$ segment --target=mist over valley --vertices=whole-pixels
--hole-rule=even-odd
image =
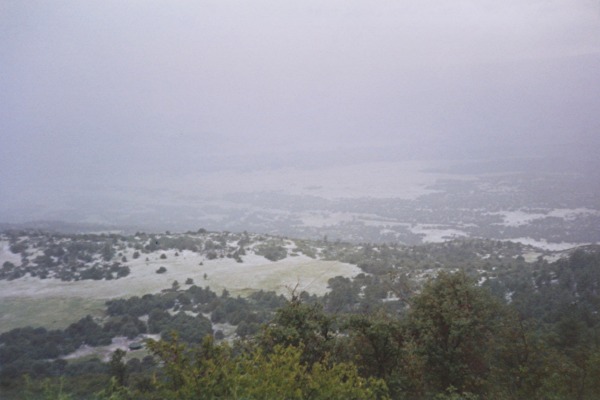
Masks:
[[[122,400],[145,399],[376,399],[380,400],[573,399],[600,399],[600,3],[596,1],[481,0],[408,2],[348,0],[258,1],[212,0],[171,2],[70,0],[58,2],[0,1],[0,399]]]

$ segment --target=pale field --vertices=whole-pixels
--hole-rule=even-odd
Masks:
[[[330,226],[334,226],[344,222],[350,222],[356,219],[356,215],[351,213],[341,212],[320,212],[317,211],[313,212],[306,212],[301,214],[300,218],[304,226],[318,227],[319,228]]]
[[[20,254],[15,254],[10,251],[10,245],[8,241],[0,241],[0,266],[5,262],[10,262],[16,265],[21,265],[21,258]]]
[[[548,242],[544,239],[538,240],[528,237],[523,237],[519,238],[514,238],[503,240],[508,241],[517,242],[525,245],[529,245],[540,249],[552,251],[562,251],[577,247],[583,245],[590,243],[566,243],[568,242],[552,243]]]
[[[164,252],[168,259],[163,260],[159,258],[163,251],[147,255],[143,254],[138,260],[132,260],[130,249],[126,254],[131,272],[127,277],[114,280],[86,280],[66,282],[55,279],[39,279],[28,276],[12,281],[0,280],[0,331],[6,331],[16,327],[29,325],[55,328],[67,326],[88,314],[97,315],[101,314],[104,302],[113,298],[124,298],[158,292],[171,287],[174,281],[178,281],[182,288],[188,287],[184,283],[187,278],[192,278],[197,286],[208,287],[219,294],[225,288],[233,295],[248,295],[257,290],[273,290],[280,294],[289,295],[292,289],[323,295],[328,289],[327,280],[338,275],[351,277],[361,272],[357,266],[339,262],[317,260],[301,255],[287,258],[274,263],[261,256],[251,254],[243,257],[243,264],[228,258],[207,260],[196,252],[184,251],[177,257],[174,250]],[[168,271],[160,275],[155,273],[160,266],[164,266]]]
[[[444,229],[434,224],[416,224],[415,226],[411,226],[410,230],[416,234],[420,234],[424,235],[423,239],[422,239],[424,243],[439,243],[456,238],[460,237],[464,237],[468,236],[466,232],[460,230],[448,228]]]
[[[102,317],[104,314],[105,304],[105,300],[92,298],[92,299],[77,297],[54,297],[42,298],[20,296],[16,297],[5,297],[2,292],[0,300],[0,332],[8,331],[15,328],[28,326],[39,327],[44,327],[47,329],[62,329],[88,315],[95,317]]]
[[[542,219],[550,217],[561,218],[567,220],[571,220],[582,215],[599,215],[600,211],[586,208],[574,208],[572,209],[549,209],[545,210],[545,213],[533,213],[526,210],[491,212],[487,214],[492,215],[500,215],[503,219],[502,224],[506,226],[519,226],[526,225],[536,220]]]
[[[531,263],[536,262],[541,255],[543,259],[550,263],[554,262],[565,256],[566,255],[562,253],[552,254],[545,254],[538,252],[534,251],[530,251],[523,254],[523,256],[526,262]]]

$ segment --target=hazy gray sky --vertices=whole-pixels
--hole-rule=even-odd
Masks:
[[[266,1],[50,1],[0,0],[0,184],[3,197],[13,196],[20,187],[63,180],[74,185],[84,181],[99,183],[149,170],[202,170],[213,158],[274,151],[348,149],[369,145],[393,147],[440,155],[461,147],[471,152],[487,144],[576,143],[597,145],[600,134],[600,3],[596,0],[472,0],[368,1],[364,0]]]

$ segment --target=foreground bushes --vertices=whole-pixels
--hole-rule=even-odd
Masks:
[[[463,273],[439,273],[437,278],[426,283],[418,294],[406,299],[407,306],[401,314],[391,313],[384,307],[368,314],[327,314],[320,303],[304,301],[302,296],[295,296],[276,312],[268,324],[263,324],[256,334],[233,344],[216,343],[211,336],[194,335],[210,325],[169,335],[168,340],[146,342],[155,359],[124,363],[123,354],[115,354],[104,377],[106,383],[102,391],[95,391],[96,398],[105,399],[406,399],[593,399],[600,398],[600,353],[597,323],[578,318],[576,303],[551,323],[523,317],[516,305],[507,305]],[[279,301],[278,297],[262,293],[253,300],[270,304]],[[149,323],[177,317],[160,310],[162,318],[151,315]],[[67,383],[85,378],[65,374]],[[75,332],[90,321],[83,321],[69,331]],[[228,296],[223,295],[219,300],[226,308]],[[115,311],[124,304],[111,303]],[[55,365],[57,371],[65,365]]]

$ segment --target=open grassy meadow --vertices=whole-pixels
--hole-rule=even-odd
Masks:
[[[242,264],[230,258],[220,258],[209,260],[202,254],[190,251],[167,250],[148,254],[133,260],[130,253],[126,253],[130,260],[127,264],[131,272],[127,277],[111,280],[94,280],[62,281],[58,279],[44,279],[28,276],[13,280],[0,280],[0,332],[23,326],[42,326],[48,328],[63,328],[87,315],[102,316],[105,300],[138,296],[171,288],[176,281],[183,288],[187,280],[191,278],[196,286],[208,287],[219,294],[225,288],[233,295],[245,296],[257,290],[273,291],[287,296],[294,288],[316,294],[323,294],[328,290],[327,283],[330,278],[337,276],[353,276],[361,272],[356,266],[335,261],[323,261],[300,255],[273,262],[260,255],[252,254],[243,257]],[[155,271],[164,266],[166,272],[160,274]]]

